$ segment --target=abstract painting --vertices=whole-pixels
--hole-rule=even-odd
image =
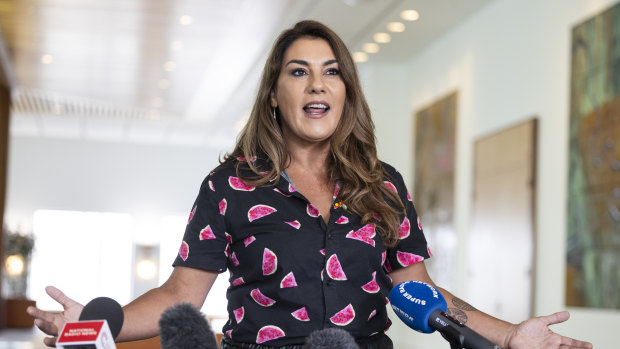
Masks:
[[[573,28],[572,35],[571,93],[569,143],[569,170],[567,203],[566,302],[568,306],[620,309],[620,3]]]

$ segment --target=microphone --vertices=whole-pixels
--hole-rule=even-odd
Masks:
[[[80,349],[115,349],[114,339],[118,336],[124,321],[124,314],[122,308],[119,303],[110,298],[104,297],[98,297],[86,304],[81,313],[78,322],[67,322],[60,333],[57,341],[56,346],[61,349],[79,348]]]
[[[164,311],[159,321],[160,337],[161,349],[217,349],[218,345],[216,342],[215,336],[203,314],[194,306],[190,303],[185,302],[173,305]]]
[[[400,319],[411,328],[419,332],[426,333],[431,333],[438,330],[444,338],[451,343],[451,348],[476,349],[502,349],[455,319],[446,314],[447,304],[444,298],[439,291],[430,285],[419,281],[406,281],[400,283],[390,291],[389,298],[392,308]]]
[[[360,349],[351,334],[342,329],[336,328],[326,328],[324,329],[315,331],[310,334],[307,339],[303,349],[330,349],[334,348],[345,349]]]

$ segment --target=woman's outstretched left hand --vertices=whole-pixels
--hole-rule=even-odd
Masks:
[[[515,327],[513,332],[509,336],[507,342],[507,347],[513,349],[537,349],[558,348],[562,349],[575,348],[593,348],[593,344],[563,336],[551,331],[550,325],[561,323],[569,319],[570,315],[568,311],[562,311],[547,316],[543,316],[532,318],[521,323]]]

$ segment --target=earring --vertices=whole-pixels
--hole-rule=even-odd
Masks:
[[[272,110],[272,114],[274,121],[276,118],[276,110],[274,107]]]

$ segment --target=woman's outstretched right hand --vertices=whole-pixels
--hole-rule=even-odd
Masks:
[[[60,290],[52,286],[48,286],[45,290],[48,295],[63,306],[64,312],[49,312],[33,307],[28,307],[26,312],[34,318],[34,324],[42,331],[50,337],[44,338],[44,344],[50,347],[54,347],[59,333],[66,322],[78,321],[80,315],[84,306],[68,297]]]

